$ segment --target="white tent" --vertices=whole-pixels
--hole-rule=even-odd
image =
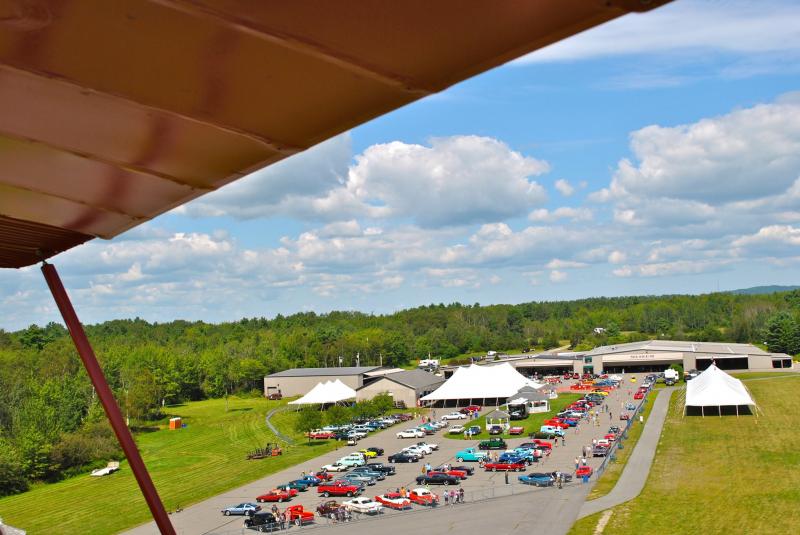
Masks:
[[[302,397],[296,400],[289,402],[289,404],[299,405],[304,404],[316,404],[335,403],[356,397],[356,392],[338,379],[334,381],[327,381],[323,383],[318,383],[307,393]]]
[[[516,394],[522,387],[527,386],[538,389],[544,385],[527,379],[508,363],[496,365],[480,366],[474,364],[456,369],[455,373],[440,387],[430,394],[421,398],[422,401],[431,401],[465,399],[507,398]]]
[[[756,405],[743,383],[739,380],[732,377],[713,364],[695,378],[687,383],[685,407],[704,407],[711,406],[720,408],[724,406],[736,406],[738,415],[738,406],[743,405],[754,406]]]

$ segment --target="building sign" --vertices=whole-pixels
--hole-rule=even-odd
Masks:
[[[672,361],[682,361],[683,357],[683,353],[679,352],[665,352],[663,353],[644,353],[622,354],[603,355],[602,359],[604,363],[626,363],[659,361],[663,361],[667,360]]]

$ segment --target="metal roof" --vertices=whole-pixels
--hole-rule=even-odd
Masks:
[[[303,377],[326,376],[344,376],[361,375],[380,368],[380,366],[360,366],[358,367],[337,367],[315,368],[296,368],[285,370],[271,374],[269,377]]]
[[[535,50],[632,11],[647,11],[669,0],[437,0],[327,2],[319,0],[37,0],[9,0],[0,9],[0,267],[23,267],[95,237],[111,238],[177,206],[380,115]]]
[[[717,354],[758,355],[766,355],[770,354],[751,344],[716,342],[675,341],[667,340],[648,340],[639,342],[602,346],[595,348],[585,354],[586,358],[596,355],[612,354],[639,351],[684,352]]]
[[[423,389],[427,387],[444,383],[445,379],[432,373],[417,369],[401,371],[385,375],[382,379],[389,380],[416,390]]]

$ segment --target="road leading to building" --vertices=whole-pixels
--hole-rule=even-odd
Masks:
[[[598,499],[586,502],[581,508],[578,518],[582,518],[631,500],[640,494],[646,482],[655,453],[669,406],[669,402],[674,388],[666,388],[660,390],[638,442],[626,465],[618,482],[610,493]]]

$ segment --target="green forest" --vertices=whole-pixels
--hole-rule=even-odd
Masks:
[[[292,367],[336,366],[341,356],[344,365],[369,365],[410,366],[420,357],[454,359],[462,355],[490,350],[547,349],[567,343],[575,349],[654,338],[765,343],[771,351],[800,354],[800,290],[763,295],[714,294],[603,298],[558,302],[532,302],[515,305],[435,304],[378,316],[356,312],[302,313],[270,319],[257,318],[219,324],[179,321],[153,324],[140,319],[114,320],[85,328],[122,409],[136,430],[161,417],[161,408],[169,404],[231,395],[260,395],[263,375]],[[65,328],[57,323],[12,332],[0,331],[0,495],[25,491],[32,483],[52,481],[93,468],[121,455]],[[594,327],[605,327],[605,335],[593,335]]]

